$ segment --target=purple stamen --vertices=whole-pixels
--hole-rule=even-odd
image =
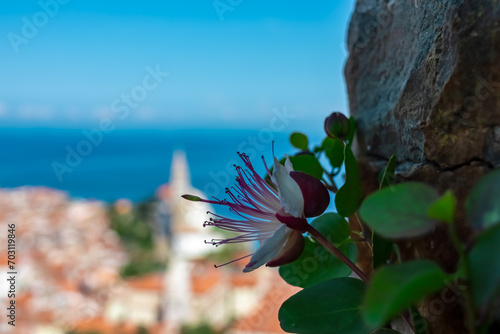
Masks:
[[[215,268],[219,268],[221,267],[229,264],[243,259],[249,257],[253,255],[254,254],[250,254],[239,258],[223,264],[221,265],[214,265]]]
[[[212,216],[208,221],[204,222],[203,226],[214,226],[224,230],[239,233],[235,237],[224,239],[213,239],[204,243],[217,246],[223,244],[260,241],[261,242],[271,237],[282,224],[276,217],[276,212],[282,209],[276,188],[273,182],[266,182],[255,170],[252,165],[248,156],[243,153],[238,153],[244,164],[246,169],[239,166],[235,166],[237,173],[236,184],[230,188],[225,189],[228,199],[219,199],[215,197],[210,200],[199,200],[207,203],[227,206],[229,210],[240,218],[232,219],[211,212],[207,212]],[[252,255],[251,254],[214,267],[217,268],[243,259]],[[271,177],[270,171],[262,156],[267,174]]]

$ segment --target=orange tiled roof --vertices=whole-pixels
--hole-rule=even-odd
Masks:
[[[247,286],[255,286],[258,282],[258,276],[254,273],[255,274],[250,273],[236,272],[231,275],[231,282],[232,286],[238,287]]]
[[[8,255],[6,251],[5,254],[6,255],[0,256],[0,266],[4,267],[8,266]]]
[[[292,295],[299,291],[301,289],[290,285],[283,281],[276,273],[273,277],[273,285],[260,303],[259,301],[259,308],[246,317],[238,320],[233,327],[234,331],[239,334],[248,333],[248,334],[259,333],[273,334],[276,333],[284,333],[279,324],[278,315],[279,309],[282,303]]]
[[[96,201],[81,200],[73,201],[64,192],[42,187],[26,187],[6,190],[0,188],[0,221],[4,223],[16,222],[16,236],[23,241],[23,253],[16,252],[16,269],[23,273],[23,282],[16,294],[16,302],[19,309],[19,323],[28,325],[62,323],[76,318],[73,314],[80,315],[82,301],[95,302],[109,286],[114,283],[113,277],[119,276],[119,269],[126,259],[118,238],[109,229],[109,221],[104,204]],[[7,265],[6,255],[0,257],[0,265]],[[46,303],[52,298],[65,307],[61,307],[56,303]],[[0,241],[6,242],[7,235],[0,235]],[[67,320],[60,317],[63,313],[68,314]],[[98,303],[97,307],[102,311],[103,303]],[[106,280],[106,275],[111,278]]]
[[[206,263],[200,262],[196,264],[191,276],[192,288],[194,294],[202,294],[207,292],[219,282],[221,281],[222,275],[221,271]]]
[[[73,326],[73,330],[80,332],[97,332],[101,334],[114,334],[118,333],[123,334],[137,334],[138,327],[134,325],[129,323],[117,324],[111,324],[107,322],[104,318],[100,317],[95,318],[91,318],[77,323]]]
[[[160,291],[164,289],[165,283],[165,277],[163,273],[154,273],[148,275],[128,280],[128,286],[135,289]]]

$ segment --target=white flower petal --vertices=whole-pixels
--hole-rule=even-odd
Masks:
[[[285,165],[285,167],[288,173],[291,173],[289,172],[294,171],[293,166],[288,156],[286,156]]]
[[[286,213],[287,213],[295,217],[301,217],[304,209],[304,199],[301,191],[299,186],[293,179],[289,174],[286,167],[280,164],[278,160],[274,157],[274,171],[273,175],[275,179],[279,194],[280,202]]]
[[[244,268],[243,272],[250,272],[265,264],[273,259],[277,255],[278,255],[293,231],[289,228],[286,225],[282,224],[271,237],[264,242],[257,250],[252,256],[248,265]]]

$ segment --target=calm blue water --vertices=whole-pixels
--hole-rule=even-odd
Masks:
[[[259,171],[264,172],[259,155],[265,155],[267,163],[272,164],[272,155],[269,132],[265,133],[258,130],[117,130],[103,135],[102,142],[85,146],[81,141],[88,141],[82,130],[66,129],[0,129],[0,187],[9,188],[27,185],[39,185],[65,190],[73,197],[92,198],[108,201],[113,201],[120,198],[128,198],[136,202],[151,198],[158,186],[168,181],[173,150],[180,149],[185,150],[191,171],[193,185],[211,195],[222,195],[228,173],[233,171],[231,165],[240,158],[235,154],[237,150],[253,151],[257,157],[253,163]],[[288,133],[272,133],[275,144],[275,151],[277,156],[292,152],[288,139]],[[91,149],[87,156],[80,155],[81,161],[73,156],[67,164],[68,151],[75,150],[78,154],[78,148],[85,154]],[[250,144],[249,136],[255,138],[257,144]]]

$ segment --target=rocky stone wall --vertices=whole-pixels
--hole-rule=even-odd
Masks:
[[[435,187],[440,191],[452,189],[461,203],[477,179],[493,168],[500,166],[500,1],[494,0],[358,0],[349,26],[348,39],[349,56],[345,69],[351,115],[355,117],[358,128],[357,155],[361,165],[364,189],[366,194],[376,190],[376,175],[393,153],[397,156],[397,181],[422,181]],[[399,242],[404,259],[432,258],[448,271],[456,269],[456,255],[443,226],[430,235],[418,240]],[[421,304],[421,311],[431,322],[431,333],[465,333],[461,307],[455,303],[446,306],[444,310],[434,310],[429,302]],[[464,223],[463,210],[460,206],[458,221],[464,238],[471,232]]]

